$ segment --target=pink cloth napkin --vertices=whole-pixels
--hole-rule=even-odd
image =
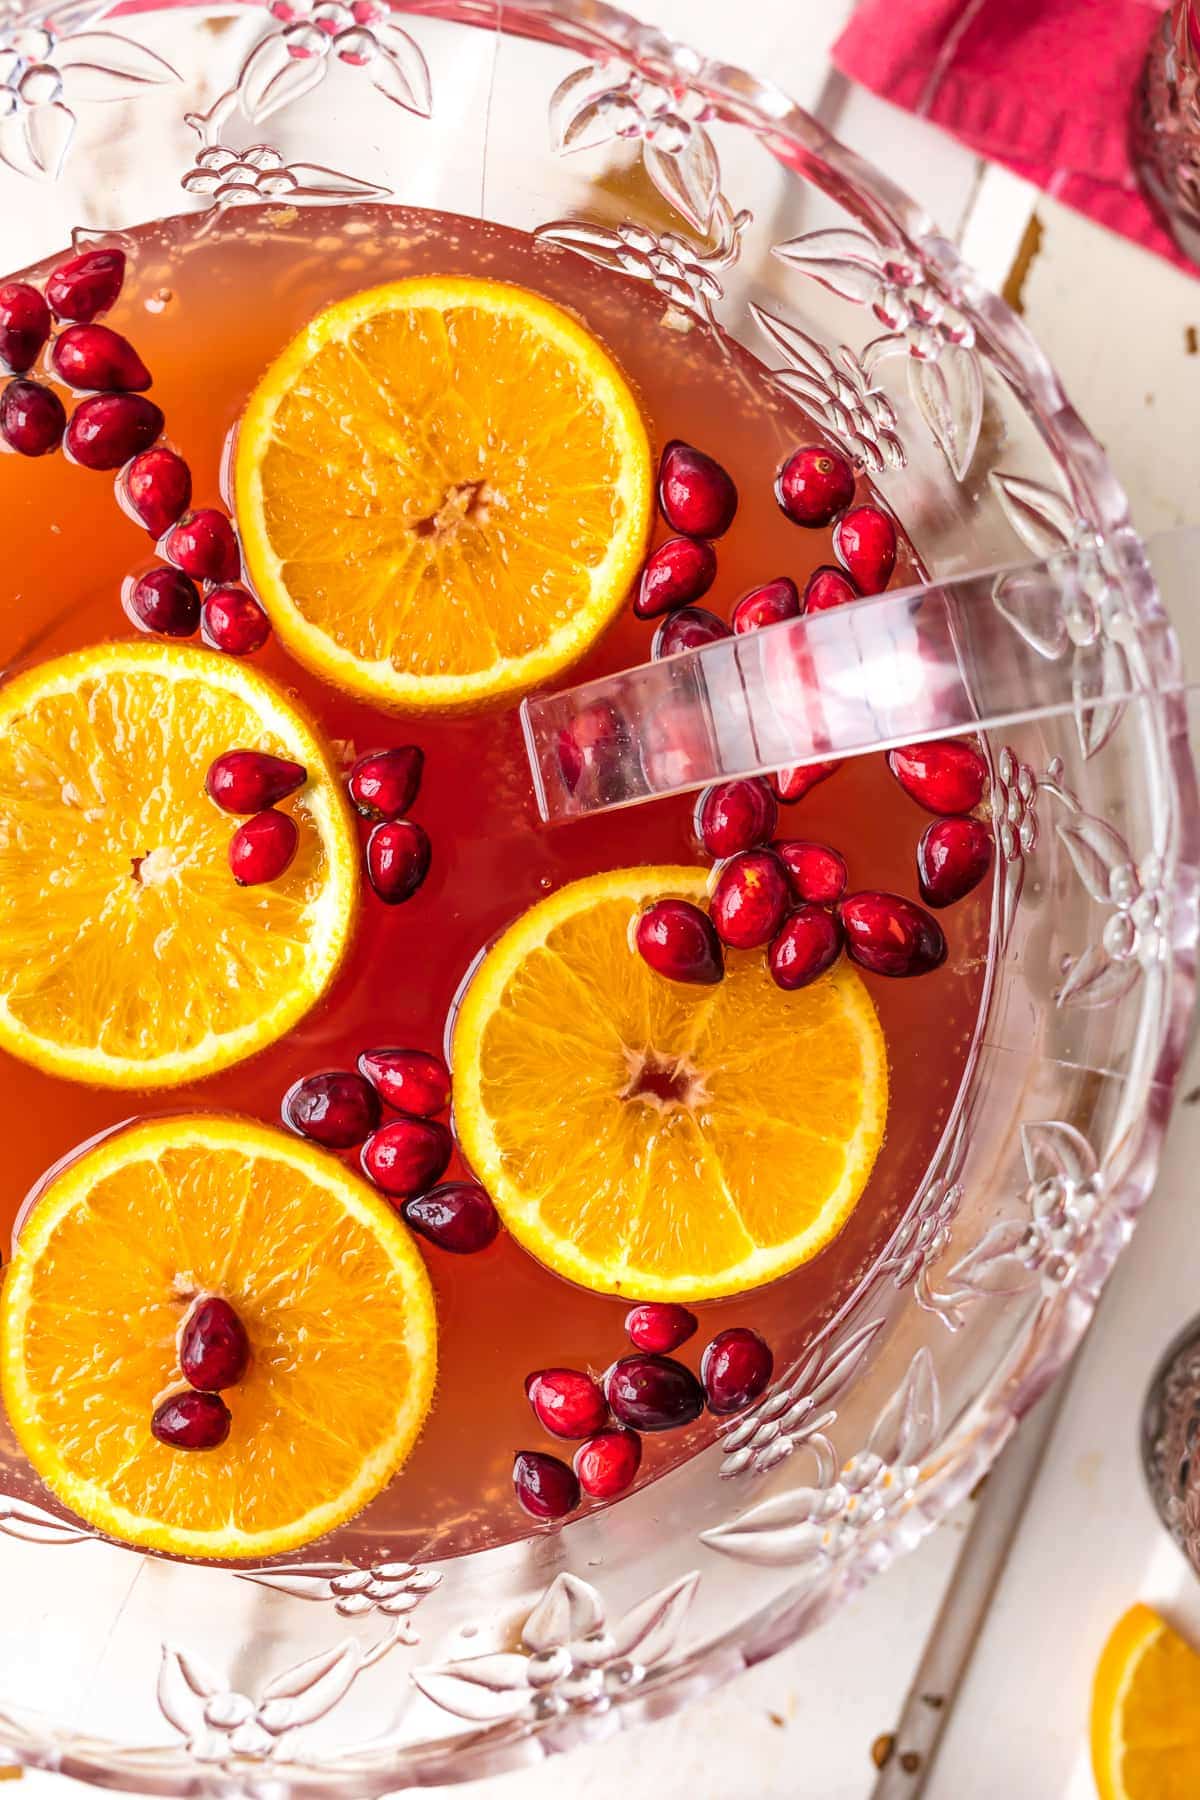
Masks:
[[[833,51],[841,71],[886,99],[942,126],[986,157],[999,161],[1097,222],[1197,273],[1180,253],[1140,192],[1129,161],[1128,130],[1135,89],[1165,0],[862,0]]]

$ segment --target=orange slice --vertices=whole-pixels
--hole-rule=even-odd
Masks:
[[[227,1067],[285,1034],[329,986],[349,939],[357,892],[357,847],[339,783],[312,728],[282,693],[255,671],[214,652],[166,643],[132,642],[96,646],[35,667],[0,688],[0,1047],[52,1073],[116,1088],[169,1086]],[[285,805],[300,826],[300,848],[291,866],[277,882],[244,888],[234,883],[226,853],[237,823],[206,797],[205,774],[213,758],[231,748],[256,748],[296,760],[308,768],[308,784]]]
[[[237,514],[249,571],[280,635],[299,659],[334,684],[400,710],[457,708],[512,694],[550,678],[582,654],[621,606],[644,552],[651,517],[652,465],[646,431],[631,389],[603,347],[566,312],[521,287],[467,276],[409,278],[342,300],[317,316],[271,366],[249,401],[238,432],[235,473]]]
[[[29,1214],[5,1279],[0,1316],[0,1378],[12,1426],[31,1463],[62,1502],[104,1532],[131,1543],[182,1555],[221,1558],[259,1557],[290,1550],[346,1520],[376,1494],[404,1462],[429,1408],[435,1376],[436,1328],[430,1283],[411,1236],[390,1207],[332,1156],[273,1128],[237,1118],[206,1115],[145,1122],[117,1133],[83,1154],[53,1181]],[[155,1405],[180,1388],[176,1335],[193,1295],[219,1293],[235,1306],[248,1332],[252,1358],[243,1380],[224,1394],[232,1416],[230,1435],[218,1449],[186,1452],[160,1444],[149,1431]]]
[[[1141,1603],[1130,1608],[1116,1624],[1101,1654],[1094,1680],[1091,1714],[1091,1743],[1093,1770],[1100,1800],[1194,1800],[1200,1793],[1200,1655],[1152,1609]]]
[[[883,1138],[888,1089],[885,1043],[866,986],[844,962],[809,988],[787,995],[773,985],[761,955],[730,955],[725,981],[705,989],[672,983],[650,970],[628,944],[632,923],[646,903],[668,895],[703,899],[708,872],[686,867],[647,867],[605,873],[569,885],[527,911],[489,952],[468,986],[453,1033],[456,1126],[466,1157],[493,1197],[511,1233],[539,1260],[591,1289],[653,1299],[697,1300],[738,1292],[774,1278],[812,1258],[841,1229],[865,1186]]]

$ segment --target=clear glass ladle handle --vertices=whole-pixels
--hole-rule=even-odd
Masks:
[[[1140,696],[1181,692],[1187,685],[1166,605],[1195,607],[1200,581],[1200,526],[1143,540],[1130,531],[1035,562],[969,573],[859,601],[738,636],[562,691],[530,697],[521,708],[526,741],[541,817],[552,823],[766,771],[826,762],[926,739],[1065,713],[1078,714],[1082,730],[1101,736],[1112,709]]]

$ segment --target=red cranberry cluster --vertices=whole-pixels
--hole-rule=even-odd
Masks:
[[[450,1073],[441,1058],[418,1049],[378,1048],[360,1054],[356,1071],[337,1070],[313,1074],[295,1082],[284,1097],[281,1117],[290,1128],[329,1149],[343,1151],[360,1147],[361,1169],[398,1208],[409,1226],[441,1249],[457,1254],[471,1254],[486,1248],[498,1235],[499,1221],[491,1199],[480,1184],[467,1178],[442,1181],[454,1148],[451,1132],[437,1116],[448,1111],[451,1097]],[[382,1123],[384,1103],[398,1115]]]
[[[242,556],[229,517],[213,507],[190,511],[193,478],[185,460],[160,440],[166,422],[160,408],[144,396],[153,376],[128,338],[96,320],[116,303],[124,284],[125,252],[115,248],[89,250],[53,268],[42,291],[21,280],[0,285],[0,366],[12,376],[0,395],[0,438],[19,454],[35,458],[64,447],[72,460],[91,470],[115,471],[118,500],[157,542],[166,562],[127,582],[123,598],[126,613],[140,630],[184,639],[201,630],[207,643],[230,654],[246,655],[262,647],[271,630],[259,601],[239,582]],[[62,398],[48,380],[30,377],[40,362],[43,375],[81,397],[69,418]]]
[[[280,879],[292,862],[299,846],[299,829],[293,816],[276,810],[280,802],[299,790],[307,780],[307,769],[297,762],[255,750],[239,749],[223,753],[209,766],[205,786],[210,798],[226,813],[245,816],[231,838],[228,855],[231,871],[239,886],[256,885]]]
[[[423,751],[413,744],[367,753],[355,762],[348,778],[348,795],[357,812],[373,824],[364,851],[365,866],[373,891],[388,905],[402,904],[413,896],[425,880],[431,861],[431,843],[422,825],[406,817],[419,792],[424,764]]]
[[[677,534],[655,548],[645,563],[633,603],[636,616],[647,619],[667,614],[653,641],[652,653],[657,659],[737,634],[884,591],[895,567],[898,537],[893,519],[875,504],[852,505],[857,478],[847,458],[822,446],[802,446],[791,455],[778,474],[775,493],[780,507],[795,524],[818,528],[834,525],[832,544],[840,566],[824,564],[811,574],[802,593],[790,576],[778,576],[744,593],[733,605],[730,628],[714,613],[695,605],[712,587],[719,569],[714,541],[730,527],[738,504],[737,488],[725,469],[707,453],[675,439],[662,452],[657,496],[663,517]]]
[[[702,794],[696,810],[696,830],[702,846],[718,865],[707,911],[683,899],[665,899],[651,905],[638,919],[634,941],[647,964],[670,979],[697,984],[720,982],[725,972],[724,949],[765,949],[770,976],[785,991],[800,989],[827,972],[844,949],[853,961],[876,975],[905,978],[930,972],[943,964],[948,950],[941,926],[926,908],[900,895],[869,889],[846,896],[847,863],[833,847],[802,838],[772,839],[777,826],[779,788],[758,777],[718,784]],[[889,752],[889,769],[914,800],[940,817],[924,832],[916,852],[920,890],[928,906],[940,909],[964,897],[983,879],[991,863],[991,826],[972,814],[987,794],[987,765],[978,748],[962,740],[941,740]]]
[[[699,1324],[694,1314],[679,1304],[647,1303],[633,1307],[624,1324],[636,1352],[618,1357],[600,1379],[566,1367],[537,1371],[526,1380],[526,1394],[536,1419],[552,1437],[582,1440],[570,1466],[558,1456],[538,1451],[520,1451],[514,1460],[513,1483],[518,1503],[534,1519],[553,1522],[579,1506],[582,1494],[601,1500],[616,1498],[631,1486],[640,1467],[643,1433],[672,1430],[693,1422],[705,1408],[717,1416],[739,1412],[763,1394],[773,1371],[773,1354],[764,1339],[750,1328],[730,1328],[717,1334],[702,1353],[699,1376],[670,1354],[695,1334]]]
[[[244,1324],[230,1302],[217,1295],[203,1295],[194,1301],[178,1333],[178,1358],[181,1375],[189,1385],[166,1396],[157,1406],[151,1419],[151,1430],[157,1440],[176,1449],[205,1450],[216,1448],[227,1439],[233,1418],[220,1392],[236,1385],[243,1378],[250,1359],[250,1346]]]

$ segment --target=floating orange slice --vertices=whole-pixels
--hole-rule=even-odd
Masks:
[[[333,978],[352,930],[357,889],[357,846],[339,782],[312,727],[275,686],[229,656],[168,643],[135,642],[95,646],[38,666],[0,688],[0,1047],[54,1074],[112,1087],[160,1087],[181,1083],[228,1066],[281,1037],[319,998]],[[228,844],[237,823],[209,800],[204,785],[208,764],[230,748],[257,748],[303,763],[309,774],[304,788],[284,805],[300,826],[299,852],[282,879],[241,889],[230,874]]]
[[[456,1126],[467,1158],[492,1195],[511,1233],[541,1261],[588,1288],[652,1299],[698,1300],[740,1291],[775,1278],[813,1257],[842,1227],[865,1185],[883,1139],[888,1089],[885,1045],[873,1006],[861,978],[844,962],[808,988],[786,995],[772,983],[760,955],[729,955],[726,979],[711,988],[680,985],[655,974],[629,947],[630,926],[646,903],[668,895],[702,899],[708,871],[684,866],[618,870],[573,883],[531,908],[494,946],[470,981],[453,1034]]]
[[[298,658],[331,682],[396,709],[456,709],[517,692],[554,676],[583,653],[621,606],[644,552],[653,503],[651,453],[639,408],[625,379],[600,343],[559,307],[518,286],[463,276],[410,278],[345,299],[318,315],[271,366],[250,399],[239,429],[235,473],[237,515],[249,571],[279,634]]]
[[[32,1465],[64,1503],[101,1530],[131,1543],[183,1555],[233,1559],[273,1555],[309,1541],[359,1511],[401,1467],[419,1431],[433,1395],[437,1331],[429,1279],[411,1236],[392,1209],[334,1157],[275,1129],[240,1119],[207,1115],[147,1122],[116,1133],[55,1177],[27,1219],[5,1278],[0,1313],[0,1381],[13,1428]],[[182,1387],[176,1335],[194,1295],[220,1294],[233,1305],[248,1333],[252,1353],[244,1379],[224,1394],[233,1419],[228,1439],[216,1449],[184,1452],[153,1438],[149,1425],[157,1402]]]

